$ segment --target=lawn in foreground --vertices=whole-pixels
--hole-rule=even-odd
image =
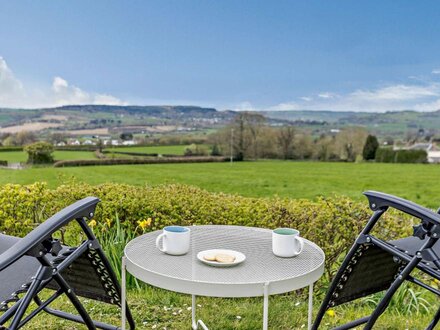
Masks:
[[[128,301],[138,329],[178,330],[191,328],[191,296],[149,287],[140,292],[128,291]],[[200,305],[197,310],[197,318],[202,319],[211,330],[227,330],[231,329],[250,330],[261,329],[262,321],[262,298],[229,299],[198,297],[196,303]],[[307,300],[303,297],[293,293],[270,297],[269,320],[269,329],[286,330],[307,329]],[[394,309],[388,309],[377,322],[375,328],[392,330],[413,329],[424,329],[429,323],[437,308],[433,308],[429,312],[417,313],[406,315]],[[326,315],[319,329],[329,329],[354,319],[368,315],[374,307],[365,303],[357,303],[335,308],[333,316]],[[28,328],[33,329],[60,330],[87,329],[83,326],[42,313],[38,317],[29,323]],[[120,325],[120,310],[111,305],[98,304],[90,300],[85,300],[84,305],[94,319],[113,323],[111,324]],[[50,306],[74,312],[71,305],[65,298]],[[314,316],[317,314],[321,298],[315,300]]]
[[[434,208],[440,207],[440,166],[436,165],[415,164],[337,163],[277,161],[259,161],[257,162],[180,164],[131,165],[58,168],[35,168],[23,170],[0,170],[0,184],[11,183],[29,184],[38,181],[46,181],[52,187],[62,184],[71,177],[90,184],[97,184],[107,182],[116,182],[137,185],[151,184],[182,183],[198,186],[213,192],[222,192],[254,197],[270,197],[276,195],[289,198],[303,198],[312,199],[318,196],[344,195],[361,200],[363,190],[378,190],[397,195]]]

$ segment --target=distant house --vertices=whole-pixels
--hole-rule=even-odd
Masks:
[[[77,146],[81,145],[80,141],[78,140],[70,140],[68,144],[71,145]]]
[[[431,163],[440,163],[440,151],[428,151],[428,162]]]
[[[57,146],[62,146],[60,147],[65,146],[66,146],[66,143],[63,141],[61,141],[55,144]]]
[[[91,141],[93,140],[88,139],[84,141],[83,144],[84,145],[95,145],[95,142]]]
[[[122,145],[126,146],[133,145],[137,144],[136,143],[136,142],[132,140],[127,140],[129,141],[124,141],[123,140]]]
[[[408,148],[408,150],[424,150],[428,152],[433,149],[433,144],[431,143],[416,143]]]
[[[440,152],[436,146],[434,144],[430,143],[417,143],[413,145],[408,147],[402,148],[396,148],[395,146],[394,150],[404,149],[405,150],[425,150],[427,154],[427,159],[429,163],[440,163]]]
[[[114,139],[111,140],[111,145],[116,146],[118,146],[120,144],[118,140]]]

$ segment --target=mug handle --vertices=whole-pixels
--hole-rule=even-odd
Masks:
[[[159,235],[156,239],[156,247],[162,252],[166,252],[164,248],[160,246],[160,243],[161,239],[166,237],[165,233],[163,233]]]
[[[294,238],[299,242],[300,246],[299,251],[296,252],[295,255],[299,255],[303,250],[304,246],[304,240],[300,237],[299,238],[298,236]]]

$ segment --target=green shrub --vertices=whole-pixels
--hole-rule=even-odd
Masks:
[[[52,144],[45,142],[37,142],[32,144],[31,144],[24,147],[24,152],[25,150],[28,154],[28,158],[27,162],[30,164],[44,164],[51,163],[53,162],[53,158],[52,154],[54,150],[54,148]]]
[[[368,135],[364,146],[362,155],[365,160],[371,160],[375,159],[375,155],[377,150],[379,146],[378,140],[377,140],[376,136],[372,135]]]
[[[427,163],[427,152],[424,150],[393,150],[390,148],[378,148],[376,152],[375,160],[378,162],[389,163]]]
[[[205,146],[201,145],[199,145],[192,143],[194,144],[188,145],[190,146],[185,147],[184,154],[186,156],[204,156],[208,155],[208,150]]]
[[[142,187],[111,183],[94,186],[78,183],[70,183],[51,190],[42,182],[26,186],[9,184],[0,187],[0,229],[12,235],[23,235],[28,232],[37,224],[64,207],[86,196],[95,196],[101,199],[94,218],[98,224],[98,229],[103,223],[108,227],[115,226],[115,218],[117,214],[122,227],[139,232],[139,223],[149,224],[143,230],[150,231],[160,229],[167,225],[176,224],[185,226],[210,224],[251,226],[268,228],[285,227],[297,228],[303,236],[319,245],[326,254],[326,274],[330,277],[334,270],[332,266],[351,245],[371,214],[366,203],[356,202],[344,197],[320,198],[314,201],[306,200],[294,200],[278,198],[250,198],[220,193],[211,193],[195,187],[182,185],[146,186]],[[411,224],[392,212],[383,223],[381,233],[390,238],[395,238],[411,229]]]

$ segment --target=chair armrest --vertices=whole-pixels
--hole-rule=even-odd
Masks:
[[[375,191],[367,191],[363,193],[368,199],[370,208],[374,211],[381,209],[385,209],[391,207],[413,216],[436,225],[440,225],[440,214],[435,213],[428,209],[410,201],[391,195]]]
[[[95,197],[87,197],[78,201],[63,209],[41,224],[23,238],[1,254],[0,255],[0,271],[6,268],[46,239],[50,237],[51,235],[62,227],[66,225],[74,219],[89,218],[93,216],[97,204],[100,200]]]

